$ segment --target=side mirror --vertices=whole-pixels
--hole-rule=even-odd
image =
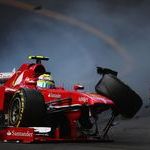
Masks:
[[[85,87],[79,84],[75,84],[73,88],[75,91],[79,90],[83,90],[84,88]]]

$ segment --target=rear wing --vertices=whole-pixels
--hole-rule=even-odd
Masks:
[[[9,79],[10,79],[16,71],[15,67],[12,71],[13,72],[0,72],[0,84],[6,83],[5,82]]]

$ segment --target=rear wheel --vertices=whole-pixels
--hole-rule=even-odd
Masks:
[[[22,89],[18,91],[14,94],[14,95],[12,99],[8,108],[9,120],[9,124],[10,126],[14,126],[18,127],[20,126],[24,127],[31,126],[40,126],[42,122],[42,120],[45,114],[45,107],[43,97],[37,90],[29,89]]]
[[[115,76],[110,74],[105,74],[101,80],[98,83],[95,88],[97,93],[101,94],[113,100],[117,108],[117,111],[123,116],[127,118],[132,118],[137,112],[141,107],[142,105],[142,101],[138,94],[133,91],[130,87],[125,84]]]

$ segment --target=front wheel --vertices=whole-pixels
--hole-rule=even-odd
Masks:
[[[45,106],[43,96],[37,90],[29,89],[22,89],[18,91],[14,94],[14,95],[10,103],[8,108],[9,120],[9,125],[12,126],[19,127],[19,126],[23,127],[32,126],[40,126],[42,122],[42,120],[45,114]]]
[[[5,117],[3,112],[0,112],[0,128],[5,126]]]

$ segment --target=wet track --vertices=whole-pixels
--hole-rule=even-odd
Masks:
[[[68,149],[77,150],[75,149],[82,150],[92,150],[90,149],[97,150],[99,149],[104,150],[108,150],[112,149],[121,150],[132,150],[130,149],[140,150],[149,149],[150,144],[142,144],[134,143],[134,144],[130,141],[128,142],[123,142],[109,143],[59,143],[51,144],[53,143],[47,144],[13,144],[8,143],[6,144],[0,144],[1,148],[3,149],[12,150],[10,149],[19,150],[19,149],[26,150],[34,150],[32,149],[41,150],[49,150],[49,149],[53,150],[57,149],[58,150],[63,150]]]
[[[41,150],[49,150],[49,149],[53,150],[57,149],[58,150],[63,150],[68,149],[77,150],[75,149],[82,150],[100,150],[98,149],[105,150],[111,150],[109,149],[118,150],[138,150],[149,149],[149,147],[150,145],[142,144],[133,144],[129,142],[125,143],[121,143],[115,143],[111,144],[105,143],[106,144],[98,143],[68,143],[50,144],[32,144],[28,145],[20,144],[0,144],[1,148],[11,150],[9,149],[20,150],[18,149],[27,150],[34,150],[32,149]]]
[[[57,149],[58,150],[64,150],[68,149],[75,150],[97,150],[99,149],[104,150],[108,150],[112,149],[117,150],[145,150],[149,149],[150,145],[150,129],[149,125],[150,121],[150,117],[147,117],[143,118],[135,119],[128,121],[120,121],[120,124],[114,128],[111,132],[111,137],[115,140],[112,142],[106,142],[104,143],[96,142],[70,143],[36,143],[32,144],[10,143],[0,143],[0,147],[3,149],[12,150],[20,150],[18,149],[25,150],[34,150],[32,149],[41,150],[49,150],[49,149],[53,150]],[[141,123],[142,121],[142,125]]]
[[[12,150],[20,150],[18,149],[27,150],[34,150],[32,149],[41,150],[49,150],[49,149],[53,150],[57,149],[58,150],[63,150],[68,149],[77,150],[75,149],[82,150],[99,150],[97,149],[106,150],[112,149],[121,150],[132,150],[130,149],[140,150],[149,149],[150,145],[150,144],[146,144],[141,142],[142,143],[133,142],[131,139],[130,141],[122,142],[118,142],[118,141],[111,143],[57,143],[51,144],[53,143],[45,144],[23,144],[7,143],[0,144],[0,147],[3,149]]]

